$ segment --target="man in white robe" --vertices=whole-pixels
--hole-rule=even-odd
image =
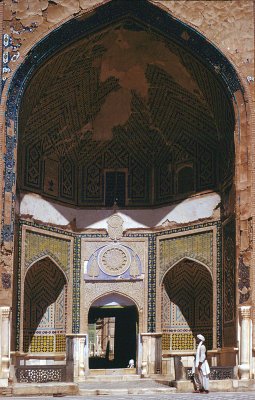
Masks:
[[[209,378],[210,370],[208,362],[206,358],[206,348],[204,344],[205,339],[203,335],[199,334],[197,337],[199,341],[198,347],[197,348],[194,366],[193,370],[196,376],[195,381],[198,385],[197,390],[196,388],[195,392],[209,393]]]

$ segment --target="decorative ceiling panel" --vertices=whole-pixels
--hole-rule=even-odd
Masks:
[[[233,172],[233,115],[228,98],[217,76],[187,50],[170,40],[135,22],[131,23],[124,22],[113,25],[101,32],[75,42],[53,56],[34,74],[27,87],[21,106],[19,124],[21,147],[20,160],[23,179],[19,180],[22,189],[36,191],[60,201],[82,206],[91,205],[104,205],[104,171],[125,169],[127,173],[127,183],[128,191],[127,206],[151,206],[174,200],[178,185],[173,183],[177,178],[177,170],[188,161],[193,166],[196,179],[194,190],[217,189],[219,173],[226,180]],[[54,160],[54,169],[59,177],[52,180],[46,173],[51,170],[48,160]],[[228,149],[230,157],[223,156]],[[222,165],[221,173],[219,169],[219,159]],[[160,182],[164,183],[163,191]]]

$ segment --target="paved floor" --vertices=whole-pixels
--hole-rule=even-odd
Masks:
[[[87,400],[112,400],[110,399],[119,400],[180,400],[197,400],[203,398],[219,400],[255,400],[255,392],[249,392],[233,393],[231,392],[223,393],[213,392],[215,393],[203,394],[195,394],[191,393],[179,394],[171,394],[163,395],[165,394],[149,395],[138,395],[108,396],[64,396],[63,398],[67,400],[78,400],[82,399]],[[16,400],[21,399],[19,400],[29,399],[34,400],[47,399],[53,398],[53,396],[45,396],[31,397],[28,396],[24,397],[15,397]],[[0,399],[8,399],[5,397],[0,397]]]
[[[82,389],[94,389],[98,388],[111,389],[117,389],[138,388],[136,389],[144,388],[148,389],[153,388],[169,388],[169,386],[157,382],[151,379],[143,378],[145,379],[140,379],[128,381],[105,382],[100,382],[100,385],[96,382],[87,381],[79,383],[79,388]]]

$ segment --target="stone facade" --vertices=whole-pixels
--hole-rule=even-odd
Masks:
[[[191,366],[196,329],[203,329],[209,343],[211,362],[215,365],[236,367],[236,347],[240,358],[239,378],[243,380],[254,379],[254,353],[255,330],[249,327],[254,324],[254,218],[255,206],[254,35],[254,18],[253,1],[161,1],[153,0],[135,1],[41,0],[7,1],[0,3],[2,90],[0,109],[0,180],[2,184],[1,218],[0,347],[0,386],[6,386],[11,377],[10,364],[17,366],[19,356],[31,366],[33,353],[54,365],[64,365],[70,344],[75,342],[75,375],[81,377],[88,371],[88,335],[89,311],[93,303],[108,296],[122,296],[137,309],[140,346],[137,350],[137,369],[150,374],[163,372],[174,378],[173,356],[179,352]],[[124,206],[105,207],[107,172],[110,180],[125,177]],[[191,286],[189,308],[183,299]],[[90,54],[84,62],[83,47]],[[61,112],[53,113],[65,104],[69,104]],[[134,141],[130,142],[126,132],[131,132]],[[3,333],[8,331],[12,325],[10,338]],[[163,371],[159,365],[163,354]],[[198,309],[197,301],[204,306]],[[66,92],[61,85],[65,81]]]

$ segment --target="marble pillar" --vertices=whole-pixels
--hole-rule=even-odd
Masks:
[[[88,352],[88,335],[86,334],[78,334],[74,335],[74,378],[79,380],[80,379],[81,379],[88,373],[89,369],[89,365],[88,361],[89,357]]]
[[[241,306],[240,309],[241,324],[240,339],[240,358],[239,373],[240,379],[245,380],[250,379],[250,368],[251,346],[251,342],[250,338],[251,334],[251,306]]]
[[[142,351],[142,361],[141,370],[142,368],[141,374],[145,377],[154,374],[161,374],[162,354],[162,347],[161,343],[162,339],[162,333],[141,333]]]
[[[10,371],[10,307],[0,307],[0,386],[4,387],[8,386],[8,382]]]

